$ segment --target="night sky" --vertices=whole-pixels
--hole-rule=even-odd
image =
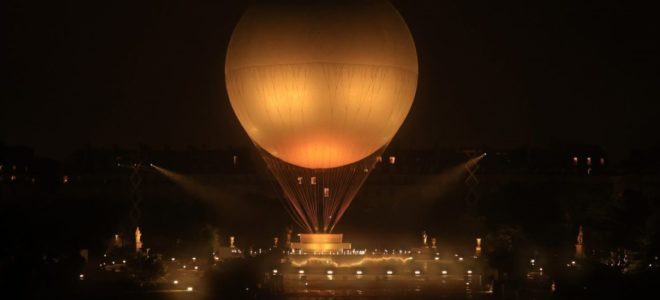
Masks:
[[[660,145],[656,127],[660,128],[659,108],[660,50],[656,41],[660,35],[657,10],[624,1],[476,1],[397,0],[393,2],[407,21],[416,42],[420,65],[418,92],[410,114],[395,139],[400,144],[412,147],[449,147],[483,145],[498,147],[541,146],[556,143],[599,144],[615,158],[624,158],[630,149]],[[0,142],[31,146],[41,155],[61,157],[84,145],[134,147],[140,144],[163,147],[250,145],[231,109],[224,86],[224,58],[229,36],[249,1],[219,1],[131,1],[126,3],[107,1],[3,1],[0,10],[3,86],[0,93]]]

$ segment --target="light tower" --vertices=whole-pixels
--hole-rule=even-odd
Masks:
[[[482,151],[477,150],[473,149],[465,150],[463,152],[466,156],[468,158],[468,162],[464,166],[467,173],[467,176],[464,183],[467,188],[467,192],[465,198],[465,202],[469,208],[473,208],[477,206],[479,199],[479,195],[477,189],[480,182],[477,176],[477,172],[480,168],[479,164],[480,158],[482,158],[487,154]]]
[[[127,161],[118,156],[117,161],[117,166],[130,169],[129,181],[131,189],[130,195],[129,197],[131,202],[128,215],[130,228],[127,230],[129,234],[135,233],[135,237],[134,244],[141,247],[142,243],[137,237],[137,234],[141,219],[142,212],[141,211],[141,205],[143,198],[141,187],[143,180],[142,173],[146,168],[141,159],[129,160]],[[141,158],[141,155],[137,156]]]
[[[131,189],[131,208],[129,212],[129,216],[131,224],[131,230],[138,227],[141,217],[141,210],[140,206],[142,201],[142,195],[140,187],[143,180],[142,176],[140,172],[142,166],[142,162],[131,164],[131,173],[130,177]]]

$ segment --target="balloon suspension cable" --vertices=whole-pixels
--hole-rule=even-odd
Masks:
[[[357,162],[340,167],[323,169],[313,169],[296,166],[283,161],[258,147],[268,167],[281,188],[285,208],[297,225],[308,232],[317,233],[331,233],[341,219],[378,161],[377,157],[381,155],[386,145],[373,154]]]

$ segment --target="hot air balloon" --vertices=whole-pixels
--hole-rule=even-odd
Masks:
[[[283,3],[263,3],[249,8],[236,26],[228,46],[225,68],[226,85],[231,105],[240,123],[262,155],[267,165],[279,183],[296,222],[309,232],[320,233],[331,232],[376,164],[376,159],[384,150],[406,118],[412,104],[417,86],[418,64],[414,42],[405,22],[394,7],[386,1],[374,0],[330,1],[290,1]]]

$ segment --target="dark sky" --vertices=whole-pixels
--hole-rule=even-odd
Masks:
[[[660,63],[657,41],[659,35],[657,10],[626,1],[476,1],[397,0],[393,2],[407,21],[416,42],[420,65],[418,93],[409,116],[396,138],[398,142],[415,147],[481,145],[513,147],[525,144],[576,143],[603,145],[614,157],[626,155],[627,149],[659,145],[660,109],[658,90]],[[224,87],[224,55],[231,31],[246,7],[246,1],[88,1],[9,1],[0,3],[3,86],[0,101],[0,141],[34,147],[39,154],[58,157],[86,144],[102,146],[147,144],[156,147],[248,145],[248,140],[231,111]]]

